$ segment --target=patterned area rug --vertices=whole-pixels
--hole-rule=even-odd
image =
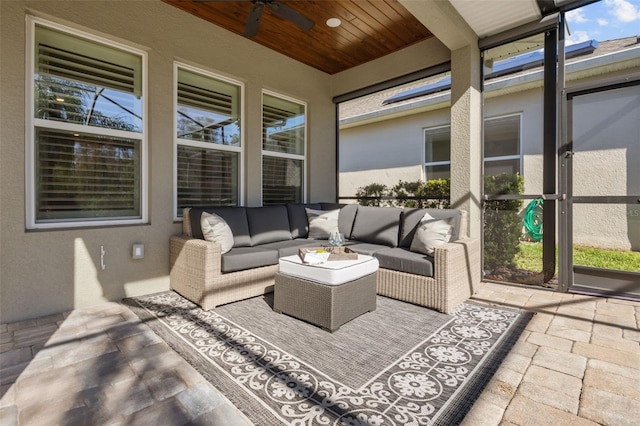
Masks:
[[[257,425],[452,425],[461,421],[516,340],[531,316],[525,312],[466,302],[452,315],[446,315],[421,307],[379,296],[376,311],[364,314],[331,333],[297,319],[273,312],[271,294],[226,305],[207,312],[172,291],[129,299],[124,302],[162,338],[222,392]]]

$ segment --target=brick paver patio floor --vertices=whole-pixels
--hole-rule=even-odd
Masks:
[[[0,325],[0,425],[108,425],[112,424],[141,425],[246,425],[250,423],[233,405],[126,308],[117,303],[105,303],[98,306],[16,323]],[[640,302],[557,293],[544,290],[485,283],[474,299],[483,302],[531,310],[536,314],[464,421],[465,425],[639,425],[640,419]]]

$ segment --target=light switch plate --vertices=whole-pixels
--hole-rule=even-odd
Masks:
[[[132,254],[132,258],[135,259],[143,259],[144,257],[144,244],[142,243],[134,243],[133,245]]]

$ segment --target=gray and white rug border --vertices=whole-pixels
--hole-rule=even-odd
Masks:
[[[436,337],[444,341],[453,337],[448,333],[444,333],[444,340],[442,335],[444,331],[460,320],[460,316],[470,309],[480,309],[511,313],[513,317],[511,323],[504,329],[478,361],[465,375],[477,383],[470,386],[476,390],[469,393],[470,384],[466,379],[460,382],[453,392],[435,412],[429,411],[415,403],[405,403],[406,407],[397,407],[402,415],[396,414],[395,420],[410,418],[420,424],[450,424],[462,419],[468,408],[460,415],[461,409],[452,409],[452,405],[463,403],[470,407],[503,358],[515,342],[531,316],[518,310],[475,303],[462,305],[449,320],[391,364],[387,365],[364,384],[357,389],[353,389],[334,379],[319,369],[288,353],[284,349],[253,333],[235,322],[213,311],[204,311],[172,292],[163,292],[153,295],[131,299],[139,309],[132,309],[144,320],[149,320],[150,327],[162,337],[165,331],[178,338],[181,344],[162,338],[171,346],[186,346],[199,355],[199,359],[214,367],[216,371],[222,372],[227,379],[241,389],[243,394],[253,400],[284,424],[314,424],[314,420],[324,424],[366,425],[401,424],[386,416],[388,410],[394,408],[399,401],[407,399],[411,402],[411,395],[407,398],[396,392],[394,401],[387,399],[393,394],[380,391],[380,396],[376,397],[367,388],[401,363],[423,362],[424,360],[412,360],[412,355],[424,358],[418,349],[423,348]],[[177,322],[170,326],[171,313],[180,310],[188,309],[196,320],[192,318],[185,322],[191,321],[202,330],[191,329],[205,336],[223,322],[235,328],[235,335],[224,338],[225,344],[239,344],[233,339],[249,337],[287,356],[285,361],[305,367],[299,370],[312,371],[317,377],[314,392],[306,398],[317,405],[322,396],[327,392],[320,388],[320,384],[330,382],[343,393],[351,393],[358,396],[345,399],[357,402],[358,409],[349,411],[344,401],[335,401],[325,396],[322,400],[322,408],[326,413],[310,413],[311,409],[298,412],[289,405],[284,404],[278,412],[265,398],[260,396],[239,379],[242,375],[232,373],[213,358],[203,354],[203,348],[199,347],[187,338]],[[174,297],[173,302],[180,299],[185,303],[183,307],[176,309],[169,307],[165,310],[155,311],[148,307],[156,306],[153,300],[168,295]],[[383,403],[389,404],[385,410],[375,410]],[[414,388],[408,385],[405,392],[413,392]],[[211,372],[206,372],[206,378],[211,382]],[[238,406],[238,401],[230,397],[231,402]],[[364,400],[368,397],[373,397],[368,402],[371,407]],[[179,347],[174,347],[179,353],[183,354]],[[292,395],[292,401],[295,396],[304,397],[304,395]],[[263,384],[266,389],[269,379]],[[140,315],[140,308],[146,315]],[[456,343],[463,344],[463,339]],[[414,366],[406,371],[413,371]],[[245,413],[251,418],[252,413]],[[334,415],[327,418],[325,414]],[[427,380],[425,376],[419,380]],[[430,369],[436,369],[434,364]],[[291,378],[285,377],[285,382]],[[202,368],[198,370],[204,374]],[[275,376],[275,372],[268,371]],[[333,417],[338,417],[334,422]]]

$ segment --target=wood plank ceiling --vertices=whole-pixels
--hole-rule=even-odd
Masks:
[[[256,42],[301,62],[330,74],[334,74],[389,54],[433,36],[427,29],[396,0],[277,0],[281,3],[311,19],[315,24],[307,33],[291,22],[275,14],[269,7],[265,7],[257,34],[250,38]],[[185,0],[162,0],[165,2],[237,34],[243,35],[247,19],[254,5],[255,0],[234,1],[224,0],[199,1]],[[325,22],[330,18],[338,18],[342,22],[340,26],[331,29]],[[262,0],[267,3],[273,0]]]

